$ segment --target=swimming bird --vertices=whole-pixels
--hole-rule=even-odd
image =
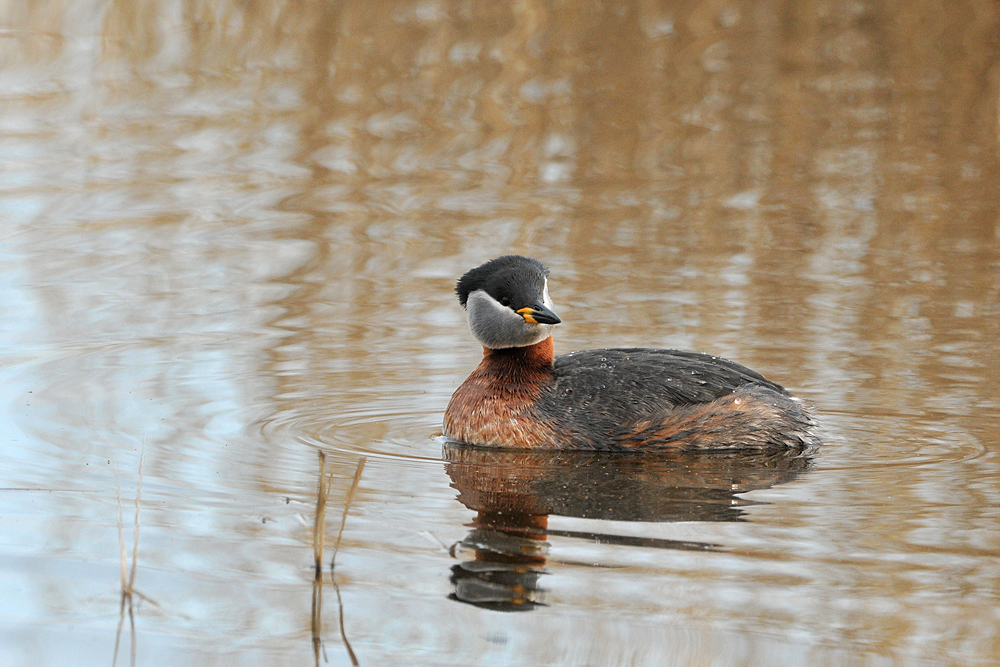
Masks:
[[[553,328],[561,323],[548,292],[548,269],[536,259],[506,254],[467,271],[458,281],[455,292],[467,315],[469,328],[485,350],[481,363],[454,393],[444,415],[444,436],[458,442],[495,447],[611,450],[759,448],[803,448],[819,443],[811,409],[781,386],[739,363],[706,354],[666,349],[634,348],[595,349],[554,356]]]

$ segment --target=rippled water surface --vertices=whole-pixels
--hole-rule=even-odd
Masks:
[[[1000,653],[1000,46],[1000,7],[991,0],[932,2],[362,2],[41,2],[0,4],[0,664],[12,665],[281,665],[689,665],[996,664]],[[451,290],[462,271],[505,251],[533,255],[550,265],[559,352],[602,346],[663,346],[712,352],[754,367],[816,405],[826,446],[806,456],[725,453],[650,457],[467,450],[439,438],[446,401],[481,356]]]

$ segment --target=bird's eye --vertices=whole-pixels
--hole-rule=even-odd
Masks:
[[[509,306],[511,302],[511,299],[507,296],[503,296],[500,301],[503,306]]]

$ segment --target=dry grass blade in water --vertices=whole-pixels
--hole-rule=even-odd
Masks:
[[[341,521],[333,551],[333,555],[331,559],[331,572],[335,569],[336,556],[339,549],[342,537],[350,507],[357,490],[366,461],[366,457],[360,457],[358,464],[352,483],[348,491]]]
[[[331,578],[337,597],[339,612],[339,627],[342,640],[351,662],[354,667],[359,667],[359,662],[346,635],[344,616],[344,607],[339,587],[335,575],[336,556],[339,549],[349,510],[357,490],[366,461],[366,457],[360,457],[353,480],[346,497],[342,518],[335,543],[331,560]]]
[[[327,476],[325,472],[325,463],[326,455],[321,449],[318,453],[320,461],[320,469],[317,505],[314,523],[313,541],[314,545],[314,559],[317,576],[322,572],[322,562],[325,543],[325,521],[326,507],[333,478],[333,473]]]
[[[325,514],[333,479],[333,473],[327,475],[325,469],[326,454],[319,450],[320,470],[313,538],[315,574],[313,589],[311,630],[315,664],[319,666],[320,654],[326,659],[325,648],[322,642],[322,561],[325,544]],[[337,552],[339,548],[348,513],[359,484],[367,457],[362,457],[359,461],[352,483],[347,494],[341,522],[338,532],[331,561],[331,578],[337,594],[339,613],[340,634],[352,664],[357,667],[359,663],[347,637],[344,625],[344,608],[338,585],[333,574]]]
[[[314,653],[315,665],[319,665],[321,652],[326,662],[325,646],[322,641],[322,591],[323,587],[322,570],[322,562],[325,543],[325,519],[326,507],[333,478],[333,473],[327,475],[325,471],[325,454],[321,449],[318,453],[320,463],[319,480],[313,537],[315,574],[313,585],[311,632]]]
[[[144,450],[140,457],[138,472],[133,533],[133,543],[131,569],[129,568],[125,545],[124,532],[123,510],[121,496],[121,485],[117,467],[115,467],[117,516],[121,572],[121,598],[119,623],[117,628],[112,667],[116,664],[124,623],[125,613],[127,608],[130,625],[130,664],[134,666],[137,660],[137,644],[133,602],[134,595],[144,598],[133,589],[137,572],[137,558],[139,542],[142,483],[142,470],[144,459]]]

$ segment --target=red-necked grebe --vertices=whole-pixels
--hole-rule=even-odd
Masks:
[[[740,364],[707,354],[648,348],[594,349],[555,356],[551,330],[560,322],[548,293],[548,269],[537,260],[508,254],[468,271],[457,283],[456,292],[467,313],[471,331],[485,348],[482,363],[454,393],[444,416],[444,435],[469,444],[504,447],[609,450],[672,448],[688,449],[786,447],[801,448],[819,443],[810,409],[783,388]]]

